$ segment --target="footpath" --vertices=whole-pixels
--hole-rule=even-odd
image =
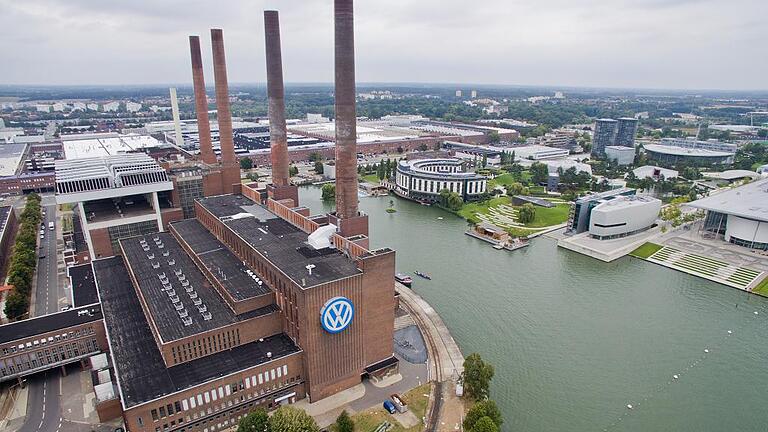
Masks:
[[[405,286],[397,283],[395,288],[400,294],[401,305],[407,309],[424,335],[430,360],[428,364],[429,372],[429,379],[435,382],[427,410],[425,431],[455,431],[460,430],[465,410],[464,401],[456,395],[456,384],[463,370],[464,357],[445,324],[436,311],[421,297]]]

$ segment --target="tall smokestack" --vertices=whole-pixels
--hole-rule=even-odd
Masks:
[[[172,112],[174,125],[175,137],[175,141],[176,145],[183,145],[183,138],[181,129],[180,118],[180,114],[178,105],[177,90],[176,88],[169,88],[170,94]]]
[[[338,218],[343,219],[358,217],[358,178],[357,180],[355,85],[354,48],[353,0],[334,0],[335,14],[335,94],[336,174],[336,210]]]
[[[267,85],[272,171],[272,181],[274,186],[279,187],[289,185],[289,163],[287,143],[287,135],[285,113],[284,88],[282,66],[279,18],[277,11],[264,11],[265,39],[267,75]]]
[[[194,93],[201,157],[204,163],[209,164],[216,164],[216,157],[212,147],[210,127],[208,112],[208,104],[205,86],[199,36],[190,36],[189,38],[192,68]]]
[[[214,68],[215,90],[221,150],[221,156],[225,189],[228,190],[232,184],[240,183],[240,177],[239,164],[236,157],[234,149],[232,126],[231,112],[229,100],[226,64],[223,34],[221,29],[211,29],[211,36]]]

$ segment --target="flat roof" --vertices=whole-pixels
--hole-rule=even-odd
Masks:
[[[77,135],[66,136],[62,137],[65,158],[69,160],[76,159],[107,156],[135,152],[147,148],[159,147],[167,145],[148,135],[138,135],[134,134],[126,135],[104,134],[91,134],[80,137]]]
[[[147,306],[151,317],[161,338],[164,343],[215,329],[246,319],[273,312],[271,307],[238,316],[223,300],[172,235],[168,233],[156,233],[119,240],[126,260],[137,281],[139,291]],[[144,247],[142,241],[146,242],[148,252]]]
[[[14,176],[20,164],[26,148],[26,144],[15,144],[5,143],[0,145],[0,176]]]
[[[730,157],[734,155],[734,153],[730,152],[717,151],[699,148],[692,148],[658,144],[644,144],[643,146],[645,150],[650,152],[678,156],[701,157]]]
[[[768,179],[763,179],[746,184],[746,185],[716,193],[713,193],[709,196],[683,205],[692,207],[746,218],[763,222],[768,222]]]
[[[102,318],[102,309],[97,305],[71,309],[67,311],[54,313],[37,317],[14,322],[0,326],[0,343],[4,343],[31,337],[35,335],[54,331],[98,320]]]
[[[201,198],[198,202],[253,247],[266,259],[274,265],[300,286],[307,287],[357,275],[361,273],[354,261],[335,248],[329,248],[321,250],[314,250],[307,244],[308,234],[272,213],[265,207],[241,195],[222,195],[213,197]],[[307,268],[308,265],[314,265],[310,273]]]
[[[6,224],[11,211],[12,211],[12,207],[10,206],[4,206],[0,207],[0,236],[1,238],[6,228]]]
[[[253,277],[248,273],[250,269],[243,264],[229,249],[207,230],[197,219],[188,219],[173,223],[172,227],[190,247],[198,258],[209,270],[235,301],[240,301],[267,294],[272,292],[265,281],[257,277]]]
[[[123,405],[127,408],[240,371],[299,352],[300,350],[287,335],[282,333],[264,338],[263,342],[253,342],[168,368],[164,363],[121,257],[117,256],[93,261],[96,281],[105,316],[105,324]],[[266,357],[269,351],[271,358]]]
[[[99,302],[95,282],[93,275],[92,267],[90,263],[69,267],[67,269],[72,285],[73,303],[75,307],[96,304]]]
[[[620,196],[602,203],[596,206],[595,209],[606,210],[616,210],[624,208],[643,206],[650,203],[659,203],[659,207],[661,205],[661,201],[653,197],[642,195],[633,195],[629,196]]]

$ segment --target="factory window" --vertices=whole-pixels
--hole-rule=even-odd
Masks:
[[[175,412],[178,413],[182,411],[180,402],[179,401],[175,401],[174,405],[175,409]]]
[[[152,409],[151,412],[151,414],[153,421],[157,421],[159,419],[157,410],[156,409]]]
[[[162,405],[159,409],[159,413],[162,418],[166,417],[165,407],[162,407]]]

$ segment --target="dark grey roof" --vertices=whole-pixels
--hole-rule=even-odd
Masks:
[[[138,286],[163,342],[167,342],[225,326],[238,321],[235,313],[224,301],[205,278],[176,240],[169,233],[154,233],[120,240],[126,260],[137,280]],[[183,316],[185,311],[189,319],[185,325]],[[146,241],[148,252],[142,245],[141,240]],[[166,284],[161,280],[160,275],[165,275]],[[176,310],[176,304],[181,304],[182,310]],[[153,264],[159,266],[154,269]],[[159,246],[155,239],[159,240]],[[170,290],[164,286],[170,286]],[[191,288],[191,292],[186,291]]]
[[[68,311],[50,314],[11,323],[0,326],[0,343],[3,343],[26,338],[36,335],[70,327],[98,320],[102,318],[102,313],[101,308],[97,305],[72,309]]]
[[[7,217],[8,219],[9,214],[12,209],[12,207],[8,206],[4,206],[0,207],[0,235],[1,237],[6,227]]]
[[[275,215],[263,206],[257,204],[241,195],[222,195],[200,199],[200,204],[221,220],[237,234],[300,286],[308,287],[359,274],[360,271],[354,261],[336,249],[314,250],[307,245],[308,234]],[[310,275],[306,267],[311,264],[315,266]]]
[[[301,351],[290,338],[283,333],[265,338],[263,342],[254,342],[175,366],[167,368],[153,339],[151,331],[121,257],[113,257],[94,261],[93,265],[100,297],[105,314],[105,324],[124,406],[128,408],[202,383]],[[272,358],[267,358],[267,352],[272,352]]]
[[[73,306],[78,307],[98,303],[99,301],[93,276],[92,265],[90,263],[69,267],[68,272],[71,279],[72,284],[73,302]]]
[[[240,301],[271,293],[270,289],[264,280],[259,279],[261,284],[247,273],[249,269],[222,243],[213,235],[196,219],[188,219],[171,224],[173,228],[190,247],[198,258],[236,301]]]

